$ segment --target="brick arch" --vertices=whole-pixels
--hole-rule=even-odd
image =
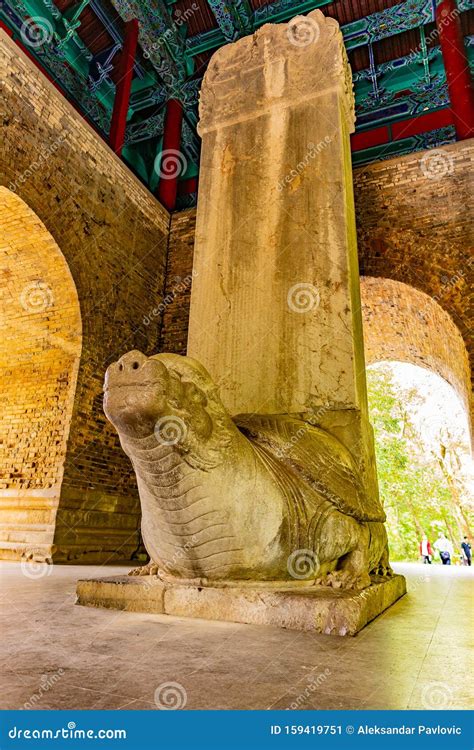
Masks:
[[[359,267],[362,275],[390,279],[407,284],[432,298],[447,312],[462,336],[470,358],[472,375],[474,376],[474,348],[472,336],[472,312],[469,306],[469,291],[472,285],[474,267],[473,258],[473,240],[472,163],[474,156],[474,138],[446,146],[438,151],[442,168],[438,175],[426,168],[426,151],[371,164],[354,171],[354,187],[358,241]]]
[[[142,322],[161,301],[165,269],[169,214],[146,189],[9,38],[0,31],[0,51],[5,60],[6,84],[1,114],[4,136],[0,142],[0,183],[16,193],[38,216],[59,246],[70,269],[78,294],[82,317],[82,353],[54,538],[53,558],[56,562],[75,561],[92,563],[131,558],[139,548],[139,502],[134,472],[113,427],[106,420],[102,407],[102,390],[105,371],[109,363],[131,348],[150,354],[157,349],[158,317],[154,315],[147,326]]]
[[[34,212],[16,195],[4,187],[0,189],[2,248],[0,256],[0,274],[3,280],[0,304],[0,379],[2,390],[2,406],[0,416],[0,473],[2,477],[0,493],[0,550],[3,557],[50,557],[62,482],[82,345],[82,322],[77,291],[67,263],[56,242]]]
[[[426,294],[405,283],[385,278],[366,277],[361,277],[361,296],[363,319],[365,355],[367,365],[386,360],[407,362],[424,367],[440,375],[454,388],[468,412],[470,401],[470,371],[467,351],[462,335],[450,316],[437,302]]]

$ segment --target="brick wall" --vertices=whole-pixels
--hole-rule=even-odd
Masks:
[[[182,354],[186,353],[188,322],[191,293],[195,227],[196,221],[196,209],[189,209],[182,212],[173,214],[169,239],[169,246],[164,301],[163,322],[160,340],[160,350]]]
[[[38,282],[48,285],[55,301],[62,299],[65,280],[70,271],[69,296],[72,301],[76,287],[82,322],[82,352],[71,419],[64,412],[60,419],[70,422],[54,539],[54,555],[56,560],[75,559],[82,562],[130,557],[139,545],[137,493],[133,471],[102,411],[102,386],[105,369],[111,361],[134,347],[151,354],[158,346],[158,319],[147,325],[142,324],[152,307],[160,303],[164,284],[169,215],[10,39],[0,31],[3,139],[0,146],[1,184],[22,199],[44,225],[54,242],[49,264],[41,264],[29,245],[17,245],[15,251],[25,265],[21,272],[12,267],[14,294],[18,300],[25,285]],[[9,526],[7,542],[21,555],[37,522],[41,525],[46,520],[35,511],[34,493],[48,492],[53,479],[44,466],[28,466],[20,459],[23,469],[10,475],[0,495],[6,501],[2,520],[8,527],[12,496],[27,498],[32,510],[14,530]],[[18,403],[36,397],[38,411],[57,398],[63,377],[72,382],[72,365],[62,361],[57,348],[47,356],[58,361],[49,374],[50,385],[44,391],[35,369],[49,344],[39,338],[35,362],[20,389]],[[49,434],[42,433],[42,450],[53,463],[57,430],[52,419]],[[4,349],[7,359],[12,346],[7,342]],[[18,335],[30,324],[22,322]],[[52,304],[49,314],[60,313]],[[11,454],[10,443],[2,448]],[[56,400],[56,411],[63,409]]]
[[[2,250],[0,254],[1,310],[0,381],[2,385],[0,423],[0,494],[1,544],[4,556],[16,556],[18,544],[29,546],[29,552],[49,556],[53,538],[81,349],[81,324],[79,304],[75,287],[64,258],[52,237],[35,215],[19,197],[5,188],[0,188],[0,207],[2,238]]]
[[[474,351],[469,331],[473,327],[468,305],[468,289],[472,286],[473,254],[473,179],[474,139],[434,150],[376,163],[355,171],[354,178],[360,271],[363,275],[386,278],[405,283],[434,299],[449,316],[455,328],[446,323],[455,336],[456,327],[460,332],[473,361]],[[195,223],[195,209],[172,216],[168,264],[173,273],[184,276],[190,273],[192,266],[192,239]],[[184,354],[190,296],[188,288],[184,294],[176,293],[166,308],[162,338],[163,349]],[[458,372],[459,389],[465,393],[465,377]],[[423,328],[423,319],[416,313],[413,318],[414,324]],[[435,334],[439,346],[442,338]],[[455,371],[465,367],[453,365]],[[440,360],[446,357],[440,352]],[[387,326],[391,320],[386,317]]]
[[[384,360],[404,361],[427,368],[438,374],[453,386],[467,410],[469,409],[470,386],[469,364],[465,345],[459,329],[455,326],[450,316],[429,296],[404,283],[382,278],[361,277],[361,294],[364,334],[365,356],[367,365]]]
[[[374,164],[356,171],[354,177],[360,270],[363,275],[389,278],[406,283],[434,298],[449,315],[462,334],[470,354],[472,371],[474,352],[470,335],[472,328],[472,313],[468,305],[468,298],[473,279],[474,215],[473,189],[474,143],[473,139],[444,147]]]

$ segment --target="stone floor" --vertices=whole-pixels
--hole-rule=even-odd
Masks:
[[[162,704],[190,709],[400,709],[471,708],[470,692],[472,666],[468,642],[472,639],[472,569],[411,564],[393,566],[408,577],[409,594],[352,639],[281,630],[273,628],[93,609],[75,605],[75,584],[78,577],[121,574],[125,568],[114,566],[109,568],[65,566],[23,568],[19,563],[1,564],[1,634],[0,659],[3,672],[0,709],[155,709]]]

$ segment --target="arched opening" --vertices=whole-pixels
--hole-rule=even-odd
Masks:
[[[425,535],[433,547],[440,534],[445,534],[452,546],[452,562],[457,565],[463,562],[462,540],[466,535],[470,540],[474,517],[473,493],[474,475],[470,447],[468,416],[458,395],[449,383],[434,372],[413,364],[391,361],[371,365],[368,370],[368,389],[371,421],[374,428],[379,488],[387,515],[387,526],[392,560],[420,560],[420,540]],[[439,562],[439,556],[433,548],[432,560]]]
[[[365,276],[360,278],[363,321],[365,357],[367,365],[382,361],[393,361],[407,362],[429,369],[444,378],[455,390],[465,407],[469,411],[471,391],[469,361],[465,342],[459,330],[448,313],[433,298],[405,283],[383,278]]]
[[[54,239],[33,211],[16,195],[5,188],[0,188],[1,233],[0,274],[3,280],[0,304],[0,376],[2,399],[0,418],[0,462],[2,478],[0,488],[0,555],[4,558],[51,558],[56,513],[58,505],[81,351],[81,316],[76,288],[66,261]]]
[[[470,383],[467,353],[462,336],[450,317],[434,299],[406,284],[388,279],[363,277],[361,283],[368,390],[371,422],[374,427],[379,487],[387,514],[387,524],[392,560],[419,560],[419,543],[425,534],[433,545],[440,533],[445,534],[453,548],[453,562],[462,563],[462,539],[471,535],[474,508],[472,504],[473,468],[471,452],[469,408]],[[439,554],[433,550],[432,560],[439,561]]]

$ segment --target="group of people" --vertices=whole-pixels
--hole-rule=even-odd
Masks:
[[[454,548],[452,543],[443,532],[440,532],[438,538],[432,545],[426,534],[423,535],[419,545],[419,551],[424,564],[431,564],[434,554],[433,549],[437,551],[443,565],[451,565],[454,554]],[[460,561],[465,565],[471,566],[472,558],[472,554],[471,545],[467,536],[465,536],[460,544]]]

